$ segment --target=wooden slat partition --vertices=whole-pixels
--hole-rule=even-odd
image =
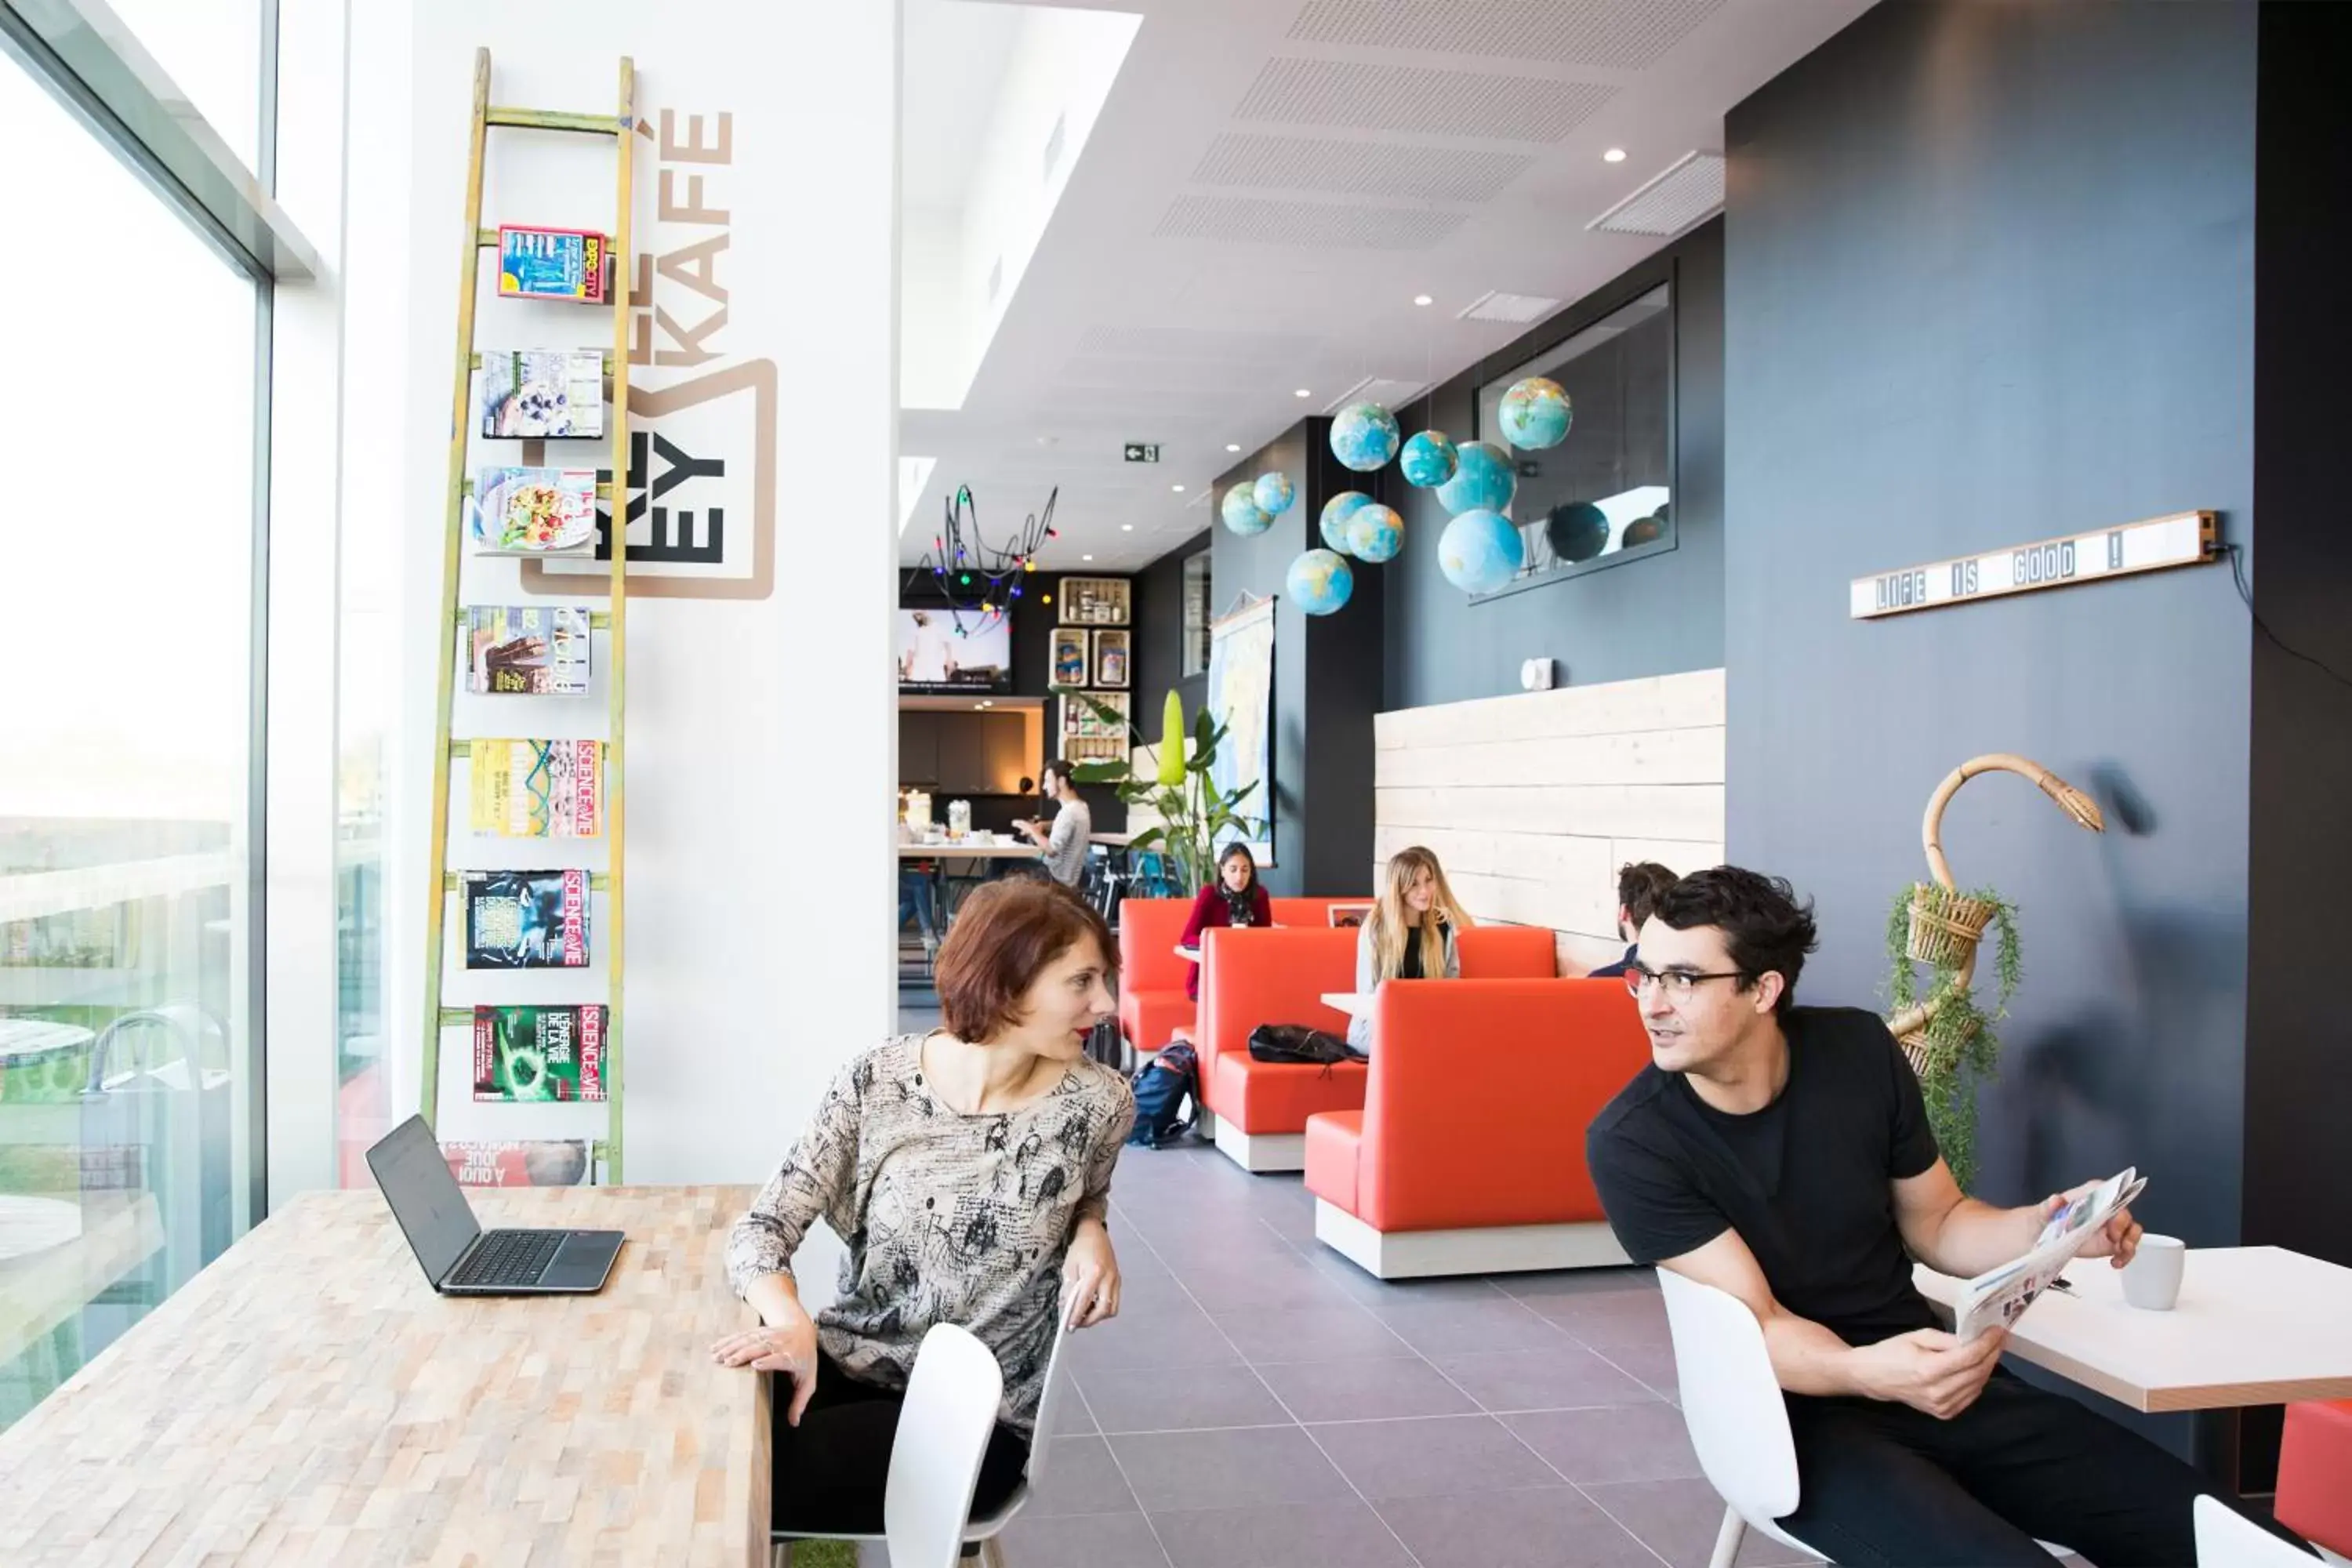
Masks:
[[[1393,711],[1376,716],[1376,854],[1381,862],[1408,844],[1424,844],[1442,860],[1457,895],[1480,920],[1551,926],[1559,935],[1563,972],[1578,972],[1616,957],[1614,883],[1617,868],[1628,860],[1654,859],[1680,872],[1721,862],[1725,832],[1723,670],[1714,670]]]

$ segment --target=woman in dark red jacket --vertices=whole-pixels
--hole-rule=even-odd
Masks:
[[[1212,927],[1272,926],[1271,900],[1257,879],[1254,858],[1246,846],[1237,841],[1228,845],[1218,858],[1219,880],[1200,889],[1181,938],[1183,947],[1198,949],[1202,930]],[[1200,965],[1192,964],[1186,985],[1188,998],[1198,1000]]]

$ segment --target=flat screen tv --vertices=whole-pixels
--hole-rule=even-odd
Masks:
[[[900,690],[919,693],[991,692],[1009,690],[1012,672],[1012,643],[1009,618],[1003,614],[984,615],[937,606],[901,608],[898,613],[895,647]]]

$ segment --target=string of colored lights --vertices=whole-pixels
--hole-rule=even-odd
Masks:
[[[944,503],[945,520],[929,550],[910,571],[905,585],[910,590],[927,572],[945,601],[958,637],[989,630],[1008,617],[1011,603],[1023,597],[1023,578],[1035,570],[1035,555],[1045,541],[1059,536],[1052,521],[1059,488],[1050,492],[1042,512],[1029,514],[1016,536],[1003,547],[989,545],[982,532],[976,502],[968,485],[960,487]],[[964,616],[976,616],[977,626],[967,628]]]

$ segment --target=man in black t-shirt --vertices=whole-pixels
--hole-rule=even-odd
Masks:
[[[1631,970],[1654,1059],[1593,1122],[1587,1134],[1587,1161],[1614,1233],[1630,1255],[1737,1296],[1758,1316],[1789,1411],[1800,1471],[1800,1506],[1779,1523],[1791,1535],[1843,1564],[2043,1565],[2037,1539],[2063,1543],[2104,1567],[2195,1563],[2191,1503],[2209,1485],[2179,1459],[2074,1402],[1997,1370],[2004,1331],[1964,1344],[1943,1331],[1912,1281],[1913,1258],[1951,1276],[1972,1277],[2027,1252],[2058,1202],[2003,1211],[1962,1195],[1935,1145],[1916,1078],[1880,1019],[1866,1011],[1792,1006],[1793,989],[1816,929],[1785,881],[1727,867],[1689,875],[1665,892],[1642,931]],[[2128,1262],[2140,1232],[2123,1213],[2082,1254]]]

